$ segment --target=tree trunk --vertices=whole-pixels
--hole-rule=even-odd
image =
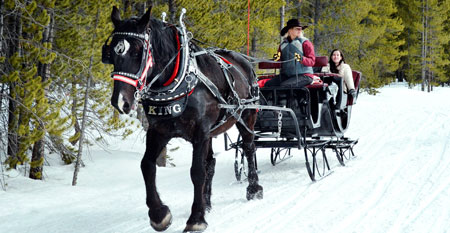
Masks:
[[[71,86],[72,90],[71,90],[73,97],[72,95],[72,100],[71,113],[73,118],[74,124],[74,129],[75,131],[73,137],[74,137],[79,134],[80,134],[81,130],[77,114],[78,102],[78,96],[77,85],[77,81],[74,81],[79,79],[79,77],[77,78],[74,77],[72,80],[72,84]],[[74,139],[72,137],[71,140],[68,141],[74,146],[78,143],[79,139],[79,136]]]
[[[18,139],[18,117],[15,112],[17,107],[16,99],[16,95],[15,91],[16,85],[15,83],[9,83],[9,95],[8,118],[8,144],[7,155],[10,162],[9,164],[11,168],[16,168],[16,165],[19,158],[17,157],[19,140]],[[16,13],[8,17],[8,25],[10,38],[7,42],[8,44],[7,59],[17,53],[21,54],[21,50],[18,42],[18,38],[22,33],[22,22],[20,13]],[[6,73],[10,72],[12,68],[9,67]]]
[[[3,105],[3,99],[4,97],[2,96],[6,95],[3,93],[5,93],[6,85],[5,83],[2,83],[0,89],[0,120],[2,120],[3,123],[4,122],[6,121],[3,121],[3,119],[2,119],[4,115],[2,114],[5,114],[1,112]],[[0,137],[1,139],[1,135]]]
[[[432,83],[434,80],[434,73],[435,72],[431,71],[431,79],[430,83]],[[433,85],[430,85],[430,91],[433,91]]]
[[[84,136],[86,117],[88,100],[89,92],[89,88],[91,79],[91,75],[89,73],[88,77],[87,84],[85,89],[83,114],[82,117],[82,122],[80,135],[79,140],[79,144],[78,155],[77,153],[75,168],[73,178],[72,185],[75,186],[77,182],[77,178],[81,161],[82,154],[83,150],[83,146]],[[90,66],[91,67],[92,65],[92,60]]]
[[[6,97],[6,90],[5,92],[6,85],[7,84],[3,83],[0,88],[0,123],[0,166],[2,166],[2,161],[6,155],[7,147],[6,149],[7,133],[7,119],[6,121],[7,112],[3,110],[3,104],[4,94]]]
[[[169,10],[169,18],[168,22],[174,24],[178,23],[176,21],[176,7],[175,0],[168,0]]]
[[[131,2],[128,0],[124,0],[122,1],[123,3],[123,7],[124,5],[123,10],[123,14],[121,15],[126,15],[126,14],[128,10],[129,7],[131,11]]]
[[[33,147],[31,163],[30,169],[30,173],[29,177],[33,179],[42,179],[43,164],[44,158],[44,147],[45,143],[43,138],[36,141]],[[47,43],[52,43],[53,41],[52,37],[54,26],[54,13],[52,10],[50,13],[50,22],[48,26],[44,29],[43,33],[42,44]],[[39,61],[38,68],[38,75],[41,76],[43,82],[47,81],[50,75],[50,64],[43,64]],[[44,90],[45,94],[46,92],[45,88]]]
[[[42,176],[44,157],[44,139],[43,141],[42,139],[35,142],[33,148],[32,153],[32,157],[30,165],[30,171],[29,178],[42,180]]]
[[[296,18],[299,19],[302,17],[302,13],[301,11],[302,5],[302,1],[297,1],[296,4],[297,13]]]
[[[285,17],[285,6],[283,5],[280,9],[280,32],[281,30],[284,26],[285,20],[284,21]],[[280,39],[280,45],[283,40],[283,36],[281,36]]]
[[[15,112],[17,105],[15,101],[15,85],[14,83],[10,83],[9,88],[9,95],[8,118],[8,140],[7,157],[8,155],[10,161],[16,161],[18,160],[17,156],[18,150],[18,137],[17,133],[18,129],[18,121]],[[10,167],[15,169],[16,167],[16,163],[18,162],[12,162],[14,163],[10,163]]]
[[[4,39],[3,31],[4,25],[4,14],[3,12],[4,0],[0,0],[0,56],[4,56],[5,55],[5,51],[3,50],[4,46],[3,47]]]
[[[427,41],[427,23],[426,10],[427,0],[422,0],[422,64],[421,71],[422,77],[421,75],[422,80],[421,89],[423,91],[425,91],[426,77],[426,64],[427,50],[426,52],[427,45],[426,47]]]
[[[257,57],[256,51],[257,49],[257,41],[256,37],[258,29],[258,28],[255,27],[254,30],[252,37],[251,44],[251,51],[250,56],[255,56]]]
[[[51,135],[49,135],[49,139],[51,143],[51,144],[50,148],[52,148],[59,153],[62,160],[67,165],[72,164],[76,157],[75,156],[71,150],[65,146],[62,138],[57,136]]]
[[[76,160],[75,168],[73,177],[72,186],[76,186],[77,182],[77,178],[81,161],[82,154],[83,150],[83,144],[85,132],[85,128],[86,122],[87,121],[86,117],[88,102],[89,93],[91,78],[92,80],[92,73],[93,59],[94,55],[92,54],[91,53],[89,68],[89,72],[86,86],[85,90],[84,101],[83,113],[81,123],[81,129],[79,143],[79,148]],[[97,11],[94,28],[95,30],[98,26],[99,17],[100,13],[100,9],[97,9]],[[94,42],[96,38],[96,33],[93,33],[92,40],[92,46],[90,47],[94,48]]]
[[[319,41],[320,37],[319,32],[317,25],[319,24],[320,16],[320,11],[321,9],[320,4],[320,0],[315,0],[314,7],[314,27],[313,34],[314,32],[313,44],[315,45],[319,45]]]
[[[432,90],[431,91],[432,81],[432,75],[433,75],[431,70],[428,74],[428,81],[427,92],[431,92]]]

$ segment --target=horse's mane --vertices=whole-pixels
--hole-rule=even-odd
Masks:
[[[151,17],[150,21],[151,35],[151,44],[153,47],[152,53],[155,64],[151,76],[153,77],[163,72],[161,79],[157,83],[161,84],[163,80],[166,80],[166,77],[172,75],[175,63],[173,61],[164,71],[164,69],[172,57],[176,55],[178,51],[177,49],[175,33],[177,32],[175,27],[152,17]]]
[[[170,25],[152,17],[150,21],[151,35],[151,43],[153,47],[153,55],[157,63],[161,64],[162,62],[164,66],[175,53],[177,51],[175,42],[176,40],[175,35],[176,29]]]

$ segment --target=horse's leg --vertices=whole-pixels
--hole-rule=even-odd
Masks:
[[[263,187],[258,184],[258,177],[256,169],[256,162],[254,159],[256,152],[256,148],[254,142],[254,135],[247,130],[241,123],[237,122],[236,125],[242,137],[243,142],[242,146],[244,154],[246,157],[248,164],[248,170],[249,172],[248,177],[249,185],[247,188],[247,192],[246,196],[249,201],[255,198],[259,199],[263,199]],[[253,110],[247,110],[249,114],[244,116],[243,115],[243,119],[249,129],[252,130],[254,129],[254,124],[256,120],[256,112]]]
[[[211,202],[212,186],[212,182],[215,171],[215,168],[216,160],[213,156],[212,143],[212,139],[210,139],[209,142],[209,148],[206,159],[205,163],[206,169],[206,177],[204,195],[206,209],[208,212],[211,208]]]
[[[167,229],[171,224],[172,216],[168,207],[161,202],[159,195],[157,192],[155,181],[156,175],[156,160],[162,150],[166,145],[169,139],[164,138],[154,133],[150,130],[147,131],[146,146],[146,151],[143,158],[141,162],[141,168],[145,183],[147,196],[146,203],[149,209],[148,213],[150,220],[150,225],[157,231],[163,231]]]
[[[209,143],[210,139],[202,132],[198,133],[197,130],[196,135],[192,143],[193,149],[193,156],[192,165],[190,171],[191,177],[194,187],[194,201],[192,205],[191,214],[187,222],[186,228],[183,230],[186,232],[199,231],[204,231],[207,227],[207,223],[204,218],[205,212],[205,201],[204,196],[206,176],[205,165],[205,158],[208,152],[209,148]]]

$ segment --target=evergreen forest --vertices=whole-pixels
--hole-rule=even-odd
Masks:
[[[314,43],[316,56],[328,56],[332,49],[338,48],[342,51],[348,64],[355,70],[361,71],[363,75],[361,86],[363,90],[371,94],[376,94],[378,88],[397,80],[407,82],[410,86],[421,85],[422,91],[431,92],[435,86],[448,86],[450,82],[450,0],[218,0],[101,0],[95,1],[75,0],[0,0],[0,166],[11,169],[26,165],[26,175],[33,179],[44,179],[43,167],[46,153],[57,153],[65,164],[73,164],[81,154],[81,149],[94,143],[105,144],[104,135],[126,137],[133,132],[125,127],[135,122],[121,116],[110,104],[113,83],[110,77],[112,67],[101,63],[101,48],[113,29],[110,17],[112,6],[120,8],[122,18],[141,15],[152,5],[152,17],[160,19],[166,12],[165,21],[176,25],[182,8],[187,10],[185,21],[187,27],[200,46],[225,48],[263,59],[271,59],[281,41],[280,30],[290,18],[296,18],[309,26],[304,35]],[[142,123],[142,114],[138,108],[136,116]]]

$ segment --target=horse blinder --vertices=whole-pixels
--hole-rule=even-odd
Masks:
[[[107,64],[113,64],[113,60],[112,59],[110,45],[104,44],[102,47],[102,63]]]
[[[102,47],[102,63],[107,64],[113,64],[113,60],[111,54],[110,44],[108,44],[108,42],[111,37],[111,34],[106,40],[103,46]]]

